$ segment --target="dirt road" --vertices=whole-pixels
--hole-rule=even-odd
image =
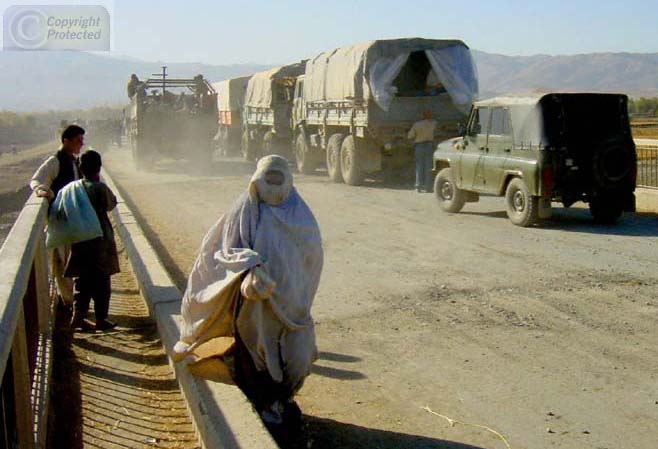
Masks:
[[[26,149],[22,149],[16,154],[7,153],[0,155],[0,246],[3,243],[31,191],[28,186],[29,181],[34,172],[46,158],[55,152],[59,146],[55,141],[45,144]]]
[[[655,449],[658,438],[658,299],[656,295],[658,283],[658,222],[653,215],[630,215],[617,227],[594,226],[586,209],[556,210],[554,219],[540,228],[516,228],[506,219],[501,198],[485,198],[456,215],[442,214],[431,195],[378,184],[357,188],[329,183],[325,176],[296,176],[296,185],[320,222],[325,250],[325,268],[314,308],[320,356],[298,399],[307,419],[310,448],[506,448],[505,442],[491,431],[464,423],[486,426],[505,436],[511,448],[614,448]],[[212,176],[189,175],[184,163],[160,164],[152,174],[135,173],[127,150],[117,150],[106,156],[106,163],[126,195],[137,206],[148,233],[178,284],[182,287],[204,233],[244,189],[253,167],[237,161],[215,162]],[[458,421],[452,427],[448,420],[422,409],[426,406],[436,413]]]

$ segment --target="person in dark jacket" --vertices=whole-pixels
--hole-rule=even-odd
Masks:
[[[30,182],[30,187],[38,197],[45,197],[51,202],[56,198],[58,191],[71,182],[81,178],[78,163],[78,156],[84,143],[85,130],[77,125],[69,125],[61,133],[61,147],[56,153],[48,158],[35,172]],[[52,272],[56,282],[58,293],[64,304],[70,306],[73,301],[73,284],[70,279],[64,278],[64,267],[70,253],[70,247],[67,245],[53,249],[49,253]]]
[[[114,328],[117,324],[108,320],[108,316],[111,290],[111,276],[120,271],[116,245],[112,226],[107,213],[115,208],[117,203],[115,195],[107,185],[100,181],[100,172],[102,161],[99,153],[89,149],[81,157],[80,168],[84,177],[83,184],[100,222],[103,236],[90,240],[72,244],[71,254],[66,267],[65,276],[75,278],[74,304],[74,312],[71,323],[71,329],[76,330],[88,331],[99,330],[108,330]],[[92,298],[94,300],[95,328],[86,319]]]

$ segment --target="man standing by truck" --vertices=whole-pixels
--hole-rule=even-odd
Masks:
[[[434,147],[434,137],[437,121],[433,119],[433,115],[431,110],[427,109],[422,112],[422,120],[418,121],[413,125],[408,134],[408,138],[414,140],[414,145],[416,172],[415,190],[418,192],[424,191],[428,193],[432,193],[432,180],[430,175],[432,167],[432,158]]]

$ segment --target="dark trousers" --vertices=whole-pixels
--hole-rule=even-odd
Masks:
[[[415,189],[423,189],[428,192],[431,192],[433,183],[431,177],[432,164],[434,148],[433,142],[421,142],[414,145],[416,169],[416,176]]]
[[[274,381],[267,370],[259,371],[256,367],[249,351],[240,337],[236,324],[235,329],[235,342],[234,359],[235,379],[236,383],[250,400],[259,412],[272,404],[277,400],[285,402],[292,397],[292,392],[282,384]],[[234,315],[234,320],[237,324],[237,320],[244,298],[239,298]]]
[[[111,280],[110,275],[97,272],[95,273],[84,273],[75,279],[74,300],[75,311],[81,313],[87,313],[90,307],[90,300],[94,299],[94,307],[96,322],[107,319],[109,311],[109,305],[111,293]]]

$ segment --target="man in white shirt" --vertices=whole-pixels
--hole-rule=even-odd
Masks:
[[[432,117],[432,111],[428,109],[423,111],[422,115],[423,119],[415,123],[410,130],[408,134],[408,138],[414,140],[414,147],[416,167],[416,178],[415,187],[417,192],[424,191],[428,193],[432,193],[432,180],[430,175],[432,168],[432,158],[434,150],[434,134],[436,129],[437,123]]]
[[[70,182],[80,179],[77,155],[79,155],[84,142],[85,130],[77,125],[70,125],[63,132],[61,137],[62,147],[41,165],[34,174],[29,185],[37,196],[47,198],[50,202],[57,196],[58,191]],[[65,304],[70,305],[73,301],[73,283],[71,279],[64,277],[64,268],[70,253],[70,246],[53,249],[50,254],[51,268],[56,281],[58,292]]]

